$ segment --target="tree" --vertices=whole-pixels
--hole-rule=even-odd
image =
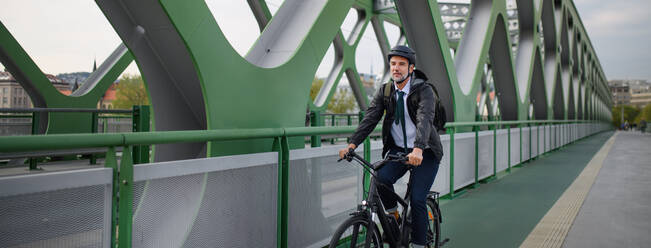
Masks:
[[[620,127],[622,123],[622,107],[624,110],[624,121],[628,121],[628,123],[633,124],[636,119],[640,113],[640,109],[636,107],[628,105],[617,105],[619,106],[614,106],[612,110],[612,115],[613,123],[616,127]]]
[[[324,82],[324,80],[315,77],[313,80],[310,91],[310,98],[313,102],[319,92]]]
[[[328,104],[327,112],[332,113],[352,113],[356,108],[356,101],[354,96],[351,91],[347,88],[339,88],[334,94],[331,98]],[[310,99],[313,101],[318,94],[324,83],[324,79],[314,78],[310,91]]]
[[[139,75],[124,74],[119,80],[118,87],[117,85],[116,99],[114,103],[114,107],[120,109],[129,109],[136,105],[149,105],[148,93],[145,87],[144,82],[141,76]]]
[[[636,123],[638,123],[642,120],[644,120],[648,122],[651,121],[651,104],[647,104],[641,111],[636,119]]]
[[[335,93],[328,105],[328,112],[333,113],[352,113],[356,108],[356,101],[354,95],[346,88],[339,88]]]

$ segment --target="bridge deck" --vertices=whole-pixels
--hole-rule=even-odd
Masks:
[[[617,133],[611,150],[603,148],[614,132],[605,132],[576,142],[513,170],[511,174],[498,180],[487,183],[476,189],[470,190],[454,200],[443,202],[442,207],[443,217],[442,236],[452,238],[446,246],[453,247],[519,247],[532,231],[543,223],[551,213],[559,211],[558,205],[569,205],[563,201],[577,201],[577,213],[564,220],[551,220],[556,231],[548,238],[545,247],[612,247],[620,246],[629,247],[643,247],[651,241],[648,232],[651,228],[651,161],[648,155],[651,151],[651,135],[628,132]],[[575,181],[585,177],[586,171],[596,163],[601,163],[594,173],[598,173],[583,190],[588,194],[586,198],[567,197],[568,193],[576,191]],[[600,152],[602,160],[595,159]]]
[[[651,242],[651,184],[651,135],[634,132],[619,132],[615,140],[613,147],[606,158],[597,178],[588,195],[562,247],[648,247]]]

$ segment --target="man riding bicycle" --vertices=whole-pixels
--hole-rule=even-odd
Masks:
[[[339,151],[339,155],[342,159],[350,149],[355,149],[373,130],[384,114],[382,130],[383,150],[383,158],[387,153],[394,154],[401,152],[408,154],[408,163],[417,167],[412,170],[412,190],[410,202],[412,209],[413,222],[412,243],[415,247],[422,247],[426,246],[427,218],[426,197],[435,179],[443,152],[439,136],[434,125],[435,109],[434,91],[427,81],[426,75],[421,71],[415,69],[415,52],[407,46],[395,46],[388,55],[391,75],[391,81],[379,88],[366,112],[365,116],[350,139],[350,143],[346,148]],[[382,202],[388,212],[398,219],[397,201],[388,196],[388,190],[393,191],[393,184],[407,172],[407,168],[404,164],[396,162],[390,162],[378,171],[378,181],[390,186],[390,189],[378,188]]]

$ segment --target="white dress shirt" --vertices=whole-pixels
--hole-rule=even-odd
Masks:
[[[398,91],[404,92],[403,100],[404,102],[405,124],[400,119],[400,122],[397,126],[395,123],[395,119],[392,123],[391,130],[391,134],[394,140],[395,144],[399,147],[404,148],[404,140],[402,128],[402,125],[405,125],[407,138],[407,148],[413,148],[415,139],[416,131],[415,125],[410,117],[407,106],[407,97],[410,91],[411,76],[409,80],[405,85],[402,90],[399,90],[396,83],[394,81],[395,97],[398,101]],[[394,115],[395,118],[399,118],[398,117]]]

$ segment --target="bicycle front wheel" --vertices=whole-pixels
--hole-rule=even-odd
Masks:
[[[428,243],[428,247],[433,248],[440,248],[440,216],[438,211],[437,203],[431,199],[427,199],[426,203],[427,207],[428,221],[428,230],[427,235]]]
[[[329,245],[330,248],[349,247],[353,248],[354,247],[377,248],[382,247],[382,243],[378,229],[375,223],[363,216],[355,216],[348,219],[338,227],[333,236]]]

